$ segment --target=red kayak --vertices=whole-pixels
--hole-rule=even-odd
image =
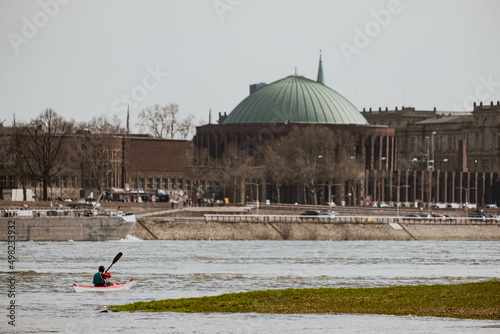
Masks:
[[[112,283],[111,285],[103,287],[87,286],[81,286],[73,284],[73,289],[74,287],[75,292],[98,292],[119,291],[124,291],[129,290],[135,283],[134,279],[129,281],[130,282],[122,283]]]

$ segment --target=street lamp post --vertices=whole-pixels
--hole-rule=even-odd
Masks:
[[[433,172],[435,164],[434,161],[435,161],[434,158],[434,136],[436,133],[434,130],[432,133],[432,148],[431,146],[432,152],[432,165],[431,169]]]
[[[430,150],[430,140],[429,136],[424,137],[426,138],[427,144],[427,170],[431,169],[430,168],[429,154]]]
[[[399,186],[395,185],[393,185],[391,186],[397,189],[397,215],[399,219],[400,213],[399,209],[400,203],[400,187],[407,188],[411,186],[407,185]]]
[[[468,216],[468,212],[469,196],[469,190],[472,189],[477,189],[475,188],[468,188],[460,187],[456,187],[456,189],[457,189],[465,190],[466,192],[466,208],[465,206],[466,214],[466,219]]]

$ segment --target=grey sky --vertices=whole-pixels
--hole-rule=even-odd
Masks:
[[[18,120],[29,120],[49,106],[66,118],[81,121],[103,114],[120,116],[124,126],[126,118],[126,104],[130,102],[131,124],[136,124],[135,116],[141,109],[154,104],[178,103],[183,117],[193,113],[197,121],[208,121],[208,109],[212,109],[214,122],[219,112],[230,112],[248,93],[250,83],[272,82],[294,73],[296,66],[298,74],[316,80],[319,50],[323,50],[323,62],[326,84],[346,97],[359,109],[366,108],[413,106],[419,109],[470,110],[471,101],[500,101],[500,20],[500,1],[490,0],[356,0],[312,0],[195,0],[191,1],[73,0],[46,0],[34,1],[0,0],[0,120],[11,124],[14,112]]]

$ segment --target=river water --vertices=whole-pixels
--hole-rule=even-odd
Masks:
[[[0,315],[0,332],[31,333],[86,333],[99,331],[125,333],[407,333],[499,333],[500,321],[468,320],[407,316],[403,317],[364,315],[273,315],[251,314],[202,314],[102,312],[105,306],[147,300],[215,295],[231,292],[271,289],[329,287],[365,287],[468,282],[500,278],[500,242],[367,241],[144,241],[131,237],[126,240],[111,242],[16,242],[15,275],[11,272],[7,262],[7,243],[0,243],[2,264],[0,269],[3,285]],[[116,283],[134,278],[138,283],[128,292],[101,293],[75,293],[71,287],[73,283],[89,285],[99,265],[109,266],[117,252],[123,252],[123,256],[110,270]],[[8,307],[13,300],[15,304],[15,327],[8,323]],[[15,296],[8,297],[9,276],[15,276]]]

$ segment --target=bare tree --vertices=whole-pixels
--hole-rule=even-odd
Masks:
[[[354,157],[355,138],[349,132],[333,129],[326,126],[294,127],[287,136],[274,140],[264,151],[264,165],[268,175],[279,188],[283,184],[292,180],[304,184],[304,197],[307,202],[307,190],[312,194],[312,202],[317,204],[319,191],[325,186],[331,187],[335,182],[342,184],[348,180],[357,181],[363,170],[361,165]]]
[[[233,202],[235,201],[237,186],[237,182],[239,173],[238,171],[240,163],[240,156],[234,147],[230,145],[225,151],[222,156],[220,161],[216,162],[217,165],[216,170],[216,174],[215,176],[220,185],[222,185],[223,189],[224,197],[226,196],[226,191],[233,190]]]
[[[286,136],[275,138],[269,144],[260,146],[254,154],[250,154],[246,146],[240,149],[233,145],[226,147],[220,159],[211,159],[207,147],[198,151],[204,153],[194,165],[213,171],[212,177],[217,179],[222,184],[232,185],[235,199],[239,181],[248,180],[261,180],[266,176],[276,185],[278,201],[281,201],[281,187],[291,183],[304,185],[304,197],[307,201],[307,191],[312,195],[311,202],[318,203],[318,194],[325,185],[330,187],[336,182],[343,184],[348,183],[353,190],[359,183],[359,179],[363,174],[363,166],[356,158],[355,146],[356,140],[352,133],[327,126],[318,125],[303,127],[295,125]]]
[[[22,138],[15,127],[8,128],[7,132],[3,126],[4,125],[0,125],[0,166],[3,171],[10,176],[15,177],[16,182],[21,184],[23,191],[23,200],[27,201],[27,185],[29,178],[29,173],[26,165],[21,155],[17,153],[17,149],[20,145],[20,139]]]
[[[220,160],[213,160],[211,164],[216,172],[216,178],[219,183],[223,185],[224,189],[231,189],[233,192],[233,202],[236,202],[236,196],[237,192],[240,187],[239,182],[246,179],[251,179],[257,175],[255,165],[253,159],[247,155],[245,151],[240,151],[235,145],[229,145],[225,150]]]
[[[105,115],[101,115],[97,117],[94,116],[89,122],[82,122],[76,125],[76,130],[82,132],[86,130],[86,129],[93,133],[118,135],[126,133],[126,129],[121,126],[121,121],[117,115],[114,115],[111,120]]]
[[[3,136],[0,145],[3,149],[0,155],[0,164],[7,173],[15,177],[16,181],[20,183],[23,190],[23,200],[27,201],[27,186],[30,176],[28,166],[19,151],[23,144],[24,137],[21,135],[20,128],[11,127],[12,132],[7,135]]]
[[[212,167],[210,163],[208,149],[194,150],[192,144],[188,146],[186,153],[187,156],[186,159],[188,162],[185,169],[187,174],[192,181],[193,179],[192,192],[192,198],[194,202],[199,196],[204,196],[201,192],[200,187],[201,181],[205,178]]]
[[[342,159],[336,166],[338,171],[337,180],[347,184],[346,185],[348,188],[349,193],[354,194],[356,193],[356,186],[360,184],[363,179],[364,175],[364,171],[363,162],[356,160],[354,156],[350,156],[347,158]]]
[[[188,173],[198,185],[202,179],[212,180],[216,181],[223,190],[223,195],[225,198],[228,191],[233,191],[232,198],[235,203],[237,193],[240,188],[240,183],[247,179],[262,178],[263,174],[262,166],[256,165],[253,157],[249,156],[245,150],[240,150],[237,146],[229,145],[225,150],[220,159],[215,159],[211,157],[208,148],[196,149],[187,160],[192,162],[186,168]]]
[[[116,118],[111,121],[104,115],[92,118],[90,122],[79,123],[77,132],[79,135],[74,137],[75,145],[82,163],[85,182],[84,186],[99,190],[105,187],[117,186],[113,180],[116,179],[120,172],[121,160],[121,140],[118,135],[125,133],[125,129],[121,128],[121,122]]]
[[[193,121],[194,117],[193,115],[189,115],[184,119],[180,119],[179,114],[179,104],[171,103],[164,106],[156,105],[152,107],[148,107],[139,113],[139,126],[141,131],[147,131],[155,137],[158,138],[181,138],[185,139],[193,133],[194,127]]]
[[[340,183],[341,185],[349,188],[348,192],[352,194],[356,193],[355,188],[361,181],[363,177],[364,167],[362,162],[357,159],[355,150],[356,144],[356,139],[352,134],[346,131],[339,131],[334,134],[335,146],[335,158],[333,164],[334,170],[331,170],[329,176],[333,178],[334,182]]]
[[[275,183],[277,192],[277,202],[280,203],[281,199],[281,186],[285,185],[287,181],[291,180],[291,175],[292,173],[290,161],[291,153],[290,154],[291,148],[285,138],[277,138],[269,145],[264,147],[263,159],[263,163],[267,176]]]
[[[284,145],[290,148],[287,158],[290,168],[290,175],[304,185],[304,196],[307,203],[307,189],[313,195],[312,202],[317,203],[318,198],[317,196],[320,189],[323,184],[322,181],[327,173],[326,167],[333,166],[337,158],[334,153],[338,146],[335,133],[330,129],[324,126],[310,126],[306,127],[296,127],[284,138]]]
[[[71,132],[73,127],[72,123],[65,120],[51,109],[47,109],[37,118],[26,124],[16,127],[15,135],[15,153],[18,157],[24,164],[29,175],[33,180],[41,182],[43,189],[43,199],[47,201],[48,195],[48,187],[52,180],[61,173],[69,163],[68,154],[71,149],[68,143],[67,138]]]
[[[193,135],[195,127],[194,126],[194,116],[190,114],[183,120],[179,122],[178,126],[178,130],[179,138],[184,139],[186,139]]]

